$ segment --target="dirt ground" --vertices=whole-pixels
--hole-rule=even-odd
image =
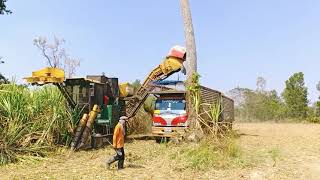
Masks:
[[[5,167],[0,167],[0,179],[124,179],[217,179],[320,179],[320,125],[312,124],[287,124],[265,123],[240,123],[235,125],[235,128],[239,134],[238,140],[246,157],[250,160],[251,165],[244,167],[221,169],[212,169],[205,171],[199,171],[187,169],[166,156],[162,156],[161,152],[165,150],[165,145],[161,145],[152,140],[136,140],[126,145],[126,152],[127,158],[124,170],[118,171],[113,167],[108,170],[104,166],[105,159],[113,154],[113,150],[109,147],[102,149],[91,151],[84,151],[71,153],[67,150],[62,150],[60,154],[52,156],[44,160],[33,162],[28,161],[16,164],[11,164]]]

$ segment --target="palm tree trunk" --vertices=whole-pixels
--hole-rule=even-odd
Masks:
[[[184,27],[185,41],[187,54],[186,58],[186,62],[187,80],[187,86],[190,86],[192,82],[192,78],[193,74],[197,72],[197,61],[196,48],[194,32],[192,21],[191,12],[188,0],[180,0]],[[190,125],[192,127],[194,127],[196,122],[196,116],[197,116],[194,110],[192,102],[192,98],[190,95],[190,91],[187,91],[188,107],[188,113]]]
[[[187,52],[187,60],[186,58],[187,64],[187,75],[188,79],[191,79],[193,73],[196,72],[197,72],[197,63],[196,46],[194,32],[192,21],[191,11],[189,5],[189,1],[187,0],[180,0],[181,4],[181,9],[183,18],[184,30],[185,36],[185,40]]]

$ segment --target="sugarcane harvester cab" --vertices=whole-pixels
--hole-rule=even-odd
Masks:
[[[91,76],[87,76],[86,78],[73,78],[65,80],[65,88],[67,92],[72,98],[82,112],[82,117],[75,132],[74,138],[71,145],[72,149],[89,148],[94,148],[106,144],[109,138],[112,137],[114,127],[115,127],[119,119],[119,117],[125,115],[125,103],[123,99],[120,95],[119,87],[117,78],[109,78],[103,75],[100,76],[95,75]]]

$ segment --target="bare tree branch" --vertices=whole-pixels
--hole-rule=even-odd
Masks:
[[[47,39],[44,37],[39,37],[34,39],[34,44],[41,52],[43,56],[46,60],[50,67],[64,69],[65,72],[69,78],[70,78],[75,75],[76,69],[80,66],[80,62],[79,60],[75,58],[71,58],[66,52],[65,48],[62,46],[65,44],[65,40],[61,38],[60,40],[58,37],[54,36],[54,40],[53,43],[48,43]]]

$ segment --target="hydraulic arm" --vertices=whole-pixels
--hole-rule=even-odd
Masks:
[[[166,79],[168,77],[174,73],[180,71],[183,67],[183,63],[185,59],[186,52],[184,48],[178,46],[174,46],[170,51],[168,55],[160,65],[153,70],[151,72],[144,81],[140,88],[137,91],[133,97],[128,100],[126,107],[126,113],[129,118],[134,116],[138,110],[142,105],[148,96],[148,92],[153,91],[151,90],[155,87],[149,84],[154,81],[158,81]]]

